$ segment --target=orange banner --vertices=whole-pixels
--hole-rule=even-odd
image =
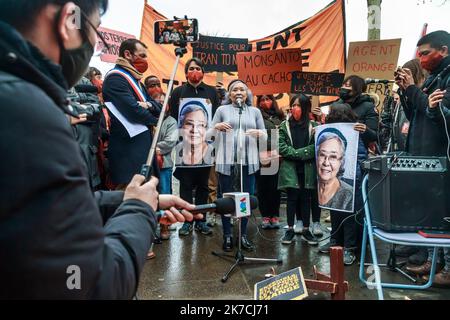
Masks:
[[[303,71],[314,72],[345,72],[345,19],[344,0],[335,0],[315,15],[303,21],[297,23],[275,34],[262,39],[251,41],[252,51],[302,48]],[[150,67],[147,75],[152,74],[166,80],[170,78],[175,60],[174,47],[170,45],[158,45],[154,43],[154,34],[153,25],[156,20],[168,20],[152,7],[146,3],[144,13],[141,34],[141,40],[148,45],[150,56],[149,61]],[[186,80],[184,72],[185,62],[192,57],[192,49],[189,45],[188,52],[181,61],[175,78],[179,84]],[[207,73],[204,80],[207,84],[216,85],[216,73]],[[223,75],[223,81],[226,85],[238,76]],[[320,101],[325,102],[331,98],[327,97]]]
[[[302,71],[302,53],[300,49],[283,49],[277,50],[240,53],[237,54],[237,61],[239,77],[245,82],[255,95],[260,95],[278,93],[290,92],[292,80],[292,73],[298,71]]]

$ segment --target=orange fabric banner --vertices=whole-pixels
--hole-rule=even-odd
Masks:
[[[250,41],[253,51],[302,48],[303,72],[334,72],[345,73],[345,57],[346,53],[345,34],[345,19],[344,0],[335,0],[315,15],[303,21],[297,23],[281,31],[262,39]],[[174,45],[155,45],[153,25],[156,20],[168,20],[148,4],[145,5],[141,33],[141,40],[149,46],[149,70],[146,75],[152,74],[164,79],[169,79],[175,62]],[[189,44],[188,52],[181,61],[175,79],[180,84],[186,80],[184,72],[185,62],[192,57],[192,49]],[[206,83],[212,85],[216,85],[216,73],[207,73],[204,79]],[[225,85],[237,77],[224,74],[223,81]],[[326,102],[330,97],[320,100]]]

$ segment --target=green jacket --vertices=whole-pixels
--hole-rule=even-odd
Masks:
[[[310,145],[304,148],[296,149],[293,146],[292,137],[288,120],[286,120],[281,124],[279,132],[279,152],[282,157],[279,173],[278,186],[278,190],[286,190],[287,188],[300,189],[300,183],[303,183],[305,189],[317,189],[317,177],[315,159],[315,144],[314,135],[311,134],[313,127],[319,126],[317,122],[311,121],[309,126],[310,138]],[[302,182],[298,181],[298,177],[296,167],[296,162],[300,160],[305,162],[305,181]]]

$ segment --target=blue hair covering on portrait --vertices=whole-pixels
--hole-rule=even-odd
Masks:
[[[188,102],[182,106],[181,105],[178,124],[178,128],[182,128],[183,124],[186,114],[196,111],[201,110],[205,113],[205,116],[208,123],[208,112],[205,106],[199,101],[194,100]],[[209,127],[209,122],[208,125]]]
[[[319,145],[323,142],[326,137],[328,138],[331,135],[329,134],[337,136],[343,143],[344,145],[344,152],[347,148],[347,140],[345,137],[338,129],[334,128],[328,128],[321,131],[321,132],[318,137],[317,141],[317,145]],[[324,135],[325,133],[325,137]]]

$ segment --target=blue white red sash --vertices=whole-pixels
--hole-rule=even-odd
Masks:
[[[112,69],[112,70],[108,72],[105,78],[113,74],[118,74],[125,78],[137,96],[139,101],[144,102],[148,101],[147,100],[145,95],[142,91],[142,88],[139,82],[135,80],[132,76],[125,71],[118,69]]]

